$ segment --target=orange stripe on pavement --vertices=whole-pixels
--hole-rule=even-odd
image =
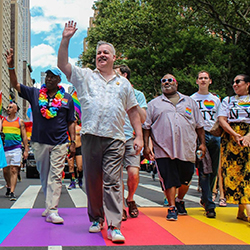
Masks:
[[[185,216],[178,216],[178,221],[166,221],[167,208],[140,208],[140,212],[141,211],[182,242],[186,245],[218,245],[222,244],[229,245],[243,245],[247,244],[234,236],[228,234],[212,226],[208,225],[209,221],[217,220],[219,219],[209,219],[204,216],[204,210],[201,208],[196,208],[196,210],[191,208],[187,209],[189,215]],[[193,213],[198,214],[204,217],[207,221],[207,223],[192,217]]]

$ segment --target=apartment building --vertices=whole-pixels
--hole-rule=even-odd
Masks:
[[[3,112],[2,116],[6,114],[6,108],[8,104],[10,94],[18,104],[20,108],[19,115],[22,119],[27,120],[26,112],[29,106],[27,102],[18,96],[17,92],[10,86],[9,77],[8,67],[5,61],[4,53],[7,49],[12,48],[14,49],[15,57],[15,67],[18,80],[24,84],[29,86],[33,86],[33,81],[31,78],[30,74],[32,71],[30,64],[30,21],[29,0],[1,0],[0,3],[0,39],[1,45],[0,49],[2,57],[2,59],[0,62],[0,76],[1,80],[0,87],[0,91],[2,91],[2,102]]]
[[[9,98],[9,91],[10,87],[9,78],[8,66],[5,62],[5,58],[4,53],[10,46],[11,21],[11,11],[10,13],[11,6],[11,2],[8,0],[1,0],[0,3],[0,50],[1,54],[0,67],[0,80],[1,78],[0,85],[0,91],[2,91],[2,105],[3,109],[8,106]]]

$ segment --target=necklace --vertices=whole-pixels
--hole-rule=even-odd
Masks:
[[[248,95],[244,97],[243,97],[236,95],[235,98],[238,102],[237,104],[242,107],[245,107],[246,108],[250,106],[250,96]]]
[[[235,98],[236,100],[244,102],[249,102],[250,100],[250,96],[248,95],[247,95],[244,97],[236,95]]]
[[[48,90],[45,85],[44,83],[41,87],[41,88],[39,91],[39,105],[42,116],[48,119],[55,118],[53,117],[57,116],[57,112],[61,106],[63,97],[64,97],[65,91],[63,87],[62,86],[58,86],[59,89],[56,94],[51,104],[51,106],[48,105],[48,93],[47,95]]]

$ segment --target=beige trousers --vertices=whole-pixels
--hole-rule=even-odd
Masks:
[[[37,169],[40,174],[40,178],[42,186],[43,191],[45,195],[45,205],[47,213],[58,212],[58,206],[61,193],[62,185],[62,173],[64,169],[65,164],[65,160],[67,153],[68,147],[68,143],[66,143],[54,146],[55,145],[41,144],[36,142],[32,142],[31,144],[36,162]]]

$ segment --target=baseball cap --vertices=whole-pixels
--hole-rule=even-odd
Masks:
[[[57,68],[52,68],[48,69],[44,72],[46,73],[50,72],[49,71],[53,73],[55,75],[60,77],[61,79],[61,71]]]

